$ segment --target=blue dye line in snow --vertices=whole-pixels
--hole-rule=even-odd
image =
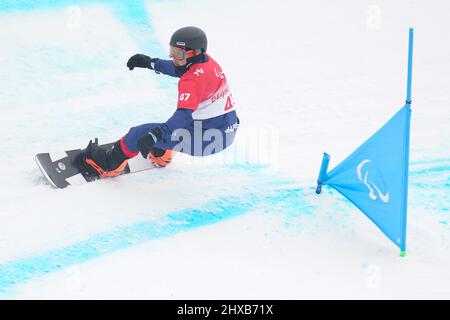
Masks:
[[[94,0],[96,1],[88,0],[2,0],[0,3],[0,12],[26,11],[29,10],[43,10],[60,7],[67,7],[73,5],[94,4],[107,4],[114,5],[118,3],[126,3],[132,5],[135,3],[145,3],[145,0],[133,0],[129,1],[123,0]]]
[[[428,173],[432,173],[445,172],[450,173],[450,165],[441,165],[443,166],[438,166],[426,168],[411,170],[410,173],[412,175],[422,175]]]
[[[75,0],[0,0],[0,14],[4,13],[30,11],[68,8],[71,6],[101,4],[109,7],[112,12],[125,27],[131,37],[137,42],[141,49],[155,56],[163,57],[167,55],[156,38],[146,4],[149,1],[141,0]]]
[[[410,166],[422,165],[427,164],[445,163],[446,163],[450,162],[450,158],[440,158],[436,159],[428,159],[424,160],[410,161]]]
[[[272,206],[286,207],[298,211],[312,212],[313,207],[306,205],[293,207],[288,204],[293,203],[302,204],[302,197],[301,188],[276,190],[271,195],[259,196],[253,193],[237,197],[233,196],[221,197],[197,209],[186,209],[168,214],[162,221],[149,222],[141,222],[125,227],[120,227],[108,233],[96,235],[84,241],[33,257],[23,259],[0,265],[0,293],[4,295],[8,289],[15,285],[49,273],[62,270],[71,266],[80,264],[92,259],[140,244],[146,241],[169,237],[182,232],[217,223],[246,213],[253,209],[263,201]]]
[[[254,193],[235,196],[221,197],[196,209],[186,209],[168,214],[163,220],[142,222],[127,226],[118,228],[108,233],[96,235],[84,241],[33,257],[23,259],[0,265],[0,294],[6,294],[8,289],[15,285],[49,273],[62,270],[71,266],[80,264],[95,258],[137,245],[150,240],[165,238],[187,231],[224,221],[244,214],[259,206],[268,213],[287,214],[288,219],[300,215],[310,215],[316,212],[315,205],[309,202],[303,194],[304,188],[282,188],[292,184],[292,181],[272,181],[268,178],[267,183],[272,183],[273,192]],[[250,167],[249,171],[258,169]]]
[[[73,265],[82,263],[94,258],[139,244],[149,240],[168,237],[181,232],[222,221],[242,214],[254,207],[258,201],[256,197],[250,196],[243,199],[230,197],[218,199],[198,209],[188,209],[169,214],[163,221],[153,222],[141,222],[126,227],[118,228],[111,232],[97,235],[87,240],[50,252],[38,256],[0,265],[0,292],[14,285],[45,274],[63,269]]]

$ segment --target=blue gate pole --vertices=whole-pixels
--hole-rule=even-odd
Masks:
[[[412,101],[411,102],[412,72],[412,68],[413,50],[414,30],[415,29],[411,28],[409,30],[409,36],[408,57],[408,65],[407,86],[407,94],[406,103],[410,105]]]
[[[409,161],[410,130],[411,102],[412,73],[413,46],[414,34],[414,29],[410,27],[409,32],[408,61],[407,89],[407,96],[406,103],[408,106],[409,111],[407,115],[406,131],[405,135],[404,166],[403,178],[404,176],[403,187],[404,190],[403,195],[404,199],[403,200],[402,225],[402,239],[400,256],[404,257],[406,254],[406,240],[407,218],[407,210],[408,188]]]
[[[324,153],[319,174],[319,176],[317,182],[316,194],[320,194],[323,183],[327,178],[327,173],[330,157],[327,153]]]

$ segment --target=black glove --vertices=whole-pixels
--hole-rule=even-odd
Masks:
[[[138,149],[144,158],[148,158],[147,157],[149,153],[152,149],[154,147],[155,143],[161,140],[162,136],[161,130],[157,127],[157,128],[152,129],[149,133],[145,135],[138,140],[137,145]]]
[[[152,59],[151,57],[141,54],[135,54],[129,59],[127,63],[127,67],[132,71],[135,67],[144,68],[154,69],[154,63],[156,59]]]

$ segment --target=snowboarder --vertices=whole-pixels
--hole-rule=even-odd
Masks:
[[[152,58],[143,54],[137,54],[128,59],[127,66],[131,71],[135,68],[147,68],[166,75],[180,78],[178,85],[178,100],[176,112],[165,123],[149,123],[130,128],[128,133],[116,142],[112,150],[106,151],[99,146],[97,141],[90,141],[83,156],[86,168],[90,174],[103,177],[113,177],[121,174],[127,164],[127,160],[141,153],[144,158],[148,158],[156,167],[164,167],[170,164],[176,151],[184,152],[193,156],[204,156],[219,152],[229,146],[233,141],[239,122],[226,77],[218,63],[207,53],[207,36],[200,28],[190,26],[179,29],[172,35],[169,45],[171,60]]]

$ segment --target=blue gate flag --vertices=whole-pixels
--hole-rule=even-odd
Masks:
[[[349,156],[331,171],[327,173],[327,169],[330,156],[325,153],[323,158],[318,180],[317,194],[321,192],[322,185],[328,185],[335,189],[361,210],[364,214],[378,226],[383,233],[401,249],[401,255],[404,256],[406,251],[406,231],[408,180],[411,103],[411,76],[413,29],[410,29],[409,48],[407,93],[406,104],[380,129]]]
[[[343,195],[356,206],[381,229],[384,234],[398,246],[404,252],[406,248],[406,241],[404,232],[406,225],[406,204],[408,165],[409,133],[411,109],[408,103],[402,109],[377,132],[342,162],[326,175],[319,178],[319,184],[331,186]]]

